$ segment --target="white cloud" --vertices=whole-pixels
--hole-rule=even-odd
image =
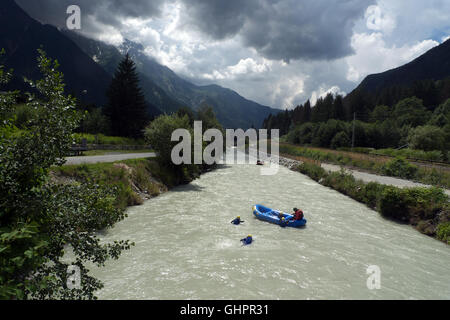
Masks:
[[[385,41],[382,33],[378,32],[372,33],[357,33],[352,36],[352,46],[355,50],[355,54],[345,59],[348,65],[347,79],[356,83],[369,74],[382,72],[402,65],[409,62],[439,44],[438,42],[430,39],[419,41],[409,45],[404,45],[400,47],[392,46],[388,46]]]
[[[245,58],[247,59],[241,59],[237,65],[227,67],[228,70],[230,75],[239,75],[253,73],[262,73],[270,70],[270,66],[272,65],[272,62],[265,59],[263,59],[262,63],[258,64],[254,59],[250,58]]]
[[[340,95],[344,96],[347,94],[338,87],[340,86],[332,86],[331,88],[327,89],[324,87],[320,87],[317,91],[313,91],[310,98],[311,106],[314,106],[319,98],[323,98],[327,96],[330,93],[334,95],[335,96],[339,94]]]
[[[396,25],[396,21],[394,17],[388,13],[386,13],[384,8],[383,8],[378,5],[370,5],[367,9],[365,13],[366,24],[367,28],[371,30],[380,31],[386,33],[391,33],[395,29]]]

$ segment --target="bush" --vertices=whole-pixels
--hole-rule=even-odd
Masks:
[[[302,173],[307,175],[314,180],[318,181],[327,175],[326,169],[325,171],[321,166],[319,166],[309,163],[304,162],[298,166],[298,170]]]
[[[438,239],[445,241],[450,241],[450,228],[448,224],[450,219],[450,211],[448,203],[449,197],[444,193],[443,189],[437,188],[407,188],[403,189],[392,186],[384,185],[373,182],[365,184],[361,180],[357,180],[351,175],[342,170],[338,172],[329,173],[319,166],[307,163],[303,163],[296,168],[300,172],[319,182],[323,185],[334,189],[348,196],[377,210],[385,217],[413,225],[419,231],[430,236],[435,236],[438,228]],[[435,227],[439,224],[439,228]]]
[[[384,175],[399,177],[409,179],[414,178],[418,170],[417,166],[411,164],[403,158],[402,157],[398,157],[388,162],[382,166],[382,171]]]
[[[118,137],[106,136],[102,134],[95,135],[91,134],[80,133],[76,133],[72,135],[75,143],[81,144],[83,139],[87,139],[86,140],[88,144],[111,145],[140,145],[145,146],[145,141],[141,139],[135,139],[122,137]]]
[[[446,139],[446,135],[443,129],[435,126],[425,125],[427,126],[421,126],[416,128],[411,131],[408,137],[408,141],[410,145],[413,149],[425,150],[426,151],[439,150],[443,150],[445,147]]]
[[[348,147],[350,144],[350,140],[347,134],[343,131],[341,131],[336,134],[331,141],[331,148],[336,149],[342,147]]]
[[[442,223],[438,225],[436,233],[438,239],[447,243],[450,244],[450,222],[445,222],[447,223]]]
[[[423,101],[415,97],[412,97],[401,100],[395,106],[394,110],[393,115],[396,120],[398,126],[402,127],[406,125],[410,125],[414,127],[425,124],[431,116],[431,113],[427,111],[423,105]]]
[[[366,203],[369,207],[374,208],[376,208],[378,202],[382,193],[382,192],[386,186],[375,182],[368,182],[364,187],[363,194],[363,200],[362,202]]]
[[[399,150],[388,148],[384,149],[374,150],[370,151],[371,154],[379,155],[383,155],[395,157],[401,156],[410,159],[430,161],[444,161],[444,156],[442,152],[436,150],[430,151],[416,150],[407,148]]]
[[[403,190],[392,186],[387,186],[382,192],[378,204],[378,208],[381,214],[385,217],[391,218],[405,222],[409,221],[409,212],[408,207],[412,200],[404,194]]]

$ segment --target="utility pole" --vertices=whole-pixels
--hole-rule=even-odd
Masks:
[[[356,112],[354,112],[353,124],[352,133],[352,151],[353,151],[355,139],[355,124],[356,116]]]

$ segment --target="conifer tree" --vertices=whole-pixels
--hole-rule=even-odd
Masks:
[[[107,93],[108,100],[108,104],[105,109],[105,114],[110,118],[112,134],[118,136],[138,138],[143,136],[143,130],[148,123],[149,119],[148,110],[148,106],[143,93],[139,85],[139,79],[135,65],[128,53],[120,63],[116,71]]]

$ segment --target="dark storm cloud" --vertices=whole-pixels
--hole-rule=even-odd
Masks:
[[[245,45],[255,48],[258,52],[267,58],[288,60],[295,59],[336,59],[352,53],[350,42],[354,22],[363,16],[366,9],[374,0],[254,0],[234,0],[230,1],[216,0],[184,0],[188,14],[184,16],[185,22],[198,28],[203,32],[216,39],[222,39],[236,35],[241,36]]]
[[[287,61],[299,59],[334,59],[346,56],[352,53],[350,42],[354,22],[363,16],[366,8],[376,0],[185,0],[179,0],[183,5],[180,24],[183,28],[194,28],[214,39],[219,40],[239,36],[245,46],[253,48],[266,58]],[[116,26],[119,30],[124,17],[135,17],[146,18],[160,15],[161,5],[165,2],[172,3],[176,0],[136,0],[132,1],[110,0],[18,0],[16,1],[34,17],[42,21],[64,27],[66,18],[65,11],[68,5],[75,4],[80,6],[84,17],[91,15],[104,24]],[[84,28],[95,28],[87,21]]]
[[[148,17],[157,16],[161,13],[160,8],[164,0],[135,0],[131,1],[115,0],[16,0],[17,3],[34,18],[44,23],[52,24],[61,27],[65,27],[67,16],[66,11],[69,5],[78,5],[81,9],[83,22],[87,21],[85,18],[89,16],[94,16],[96,20],[105,24],[120,27],[122,18],[129,17],[140,17],[144,18]],[[83,26],[88,28],[93,27],[88,24]]]

